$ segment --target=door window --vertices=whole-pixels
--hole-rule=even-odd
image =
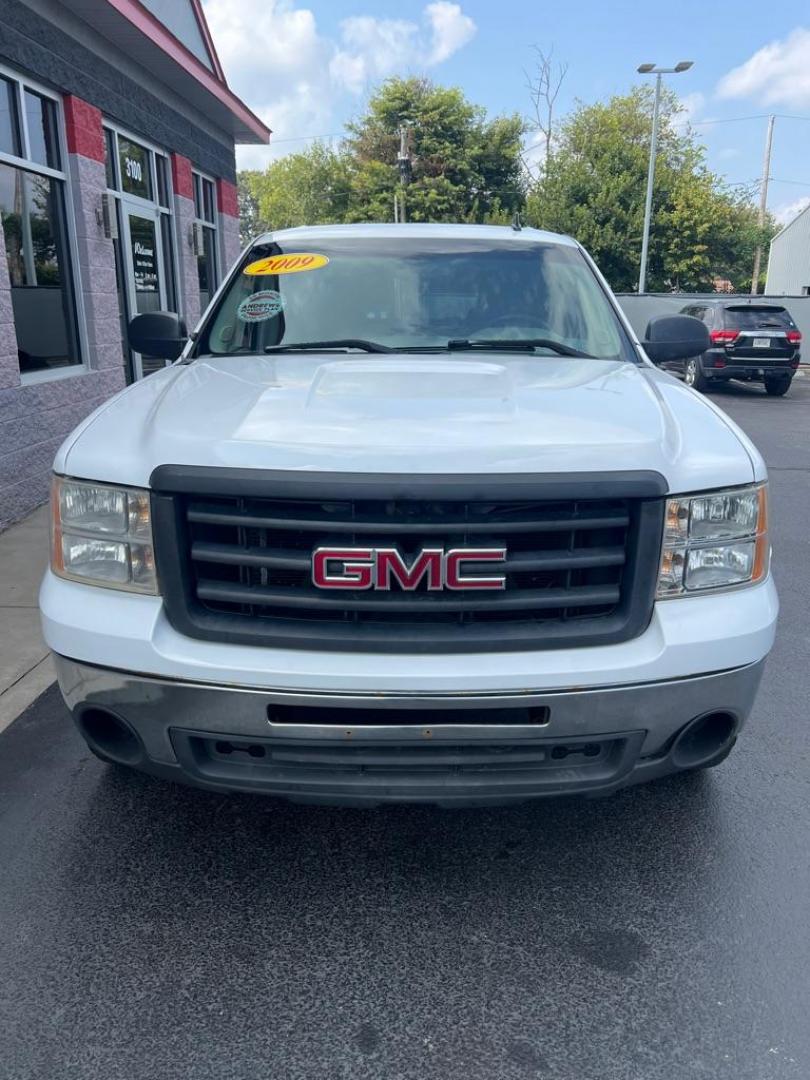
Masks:
[[[122,321],[122,334],[125,351],[129,357],[128,379],[138,378],[164,365],[165,361],[142,358],[128,351],[126,328],[129,319],[137,314],[159,310],[177,310],[171,227],[171,190],[168,160],[165,155],[110,127],[105,127],[105,139],[108,194],[116,201],[120,238],[115,240],[116,264]]]
[[[160,276],[156,222],[154,218],[150,219],[131,213],[128,215],[131,258],[131,265],[135,291],[136,309],[138,313],[153,312],[161,309],[160,294]]]
[[[149,200],[153,199],[151,168],[152,170],[151,152],[146,148],[134,142],[119,135],[118,140],[118,151],[121,188],[124,193],[133,195]]]

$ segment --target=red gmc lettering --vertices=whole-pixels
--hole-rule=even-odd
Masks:
[[[315,586],[322,589],[349,589],[390,591],[394,582],[404,591],[414,591],[425,581],[428,591],[475,589],[500,590],[505,588],[505,575],[484,576],[464,571],[468,564],[504,562],[506,548],[476,548],[454,549],[448,552],[440,548],[427,548],[418,552],[410,563],[394,548],[317,548],[312,555],[312,581]]]
[[[312,579],[315,586],[320,588],[370,589],[373,584],[374,551],[370,549],[342,549],[320,548],[314,552],[312,562]],[[342,563],[338,571],[334,572],[329,565],[335,562]]]
[[[506,554],[506,549],[455,549],[447,552],[445,559],[445,584],[448,589],[456,590],[465,589],[505,589],[505,575],[500,575],[488,577],[464,575],[464,564],[468,563],[493,562],[503,562]]]
[[[404,590],[411,591],[416,589],[426,575],[428,591],[442,590],[442,565],[443,549],[424,549],[417,555],[409,567],[397,549],[376,549],[376,564],[375,589],[390,590],[392,575]]]

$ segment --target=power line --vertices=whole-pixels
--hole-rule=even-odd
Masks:
[[[710,119],[699,121],[689,121],[690,126],[700,126],[739,122],[764,119],[767,119],[770,114],[753,114],[755,115],[725,118]]]
[[[689,121],[691,126],[702,126],[758,120],[768,119],[769,115],[774,115],[778,118],[783,119],[810,121],[810,116],[805,116],[797,114],[754,114],[743,116],[724,118],[716,118],[697,121]]]
[[[801,186],[810,188],[810,180],[803,180],[781,179],[771,177],[770,179],[772,183],[777,183]]]

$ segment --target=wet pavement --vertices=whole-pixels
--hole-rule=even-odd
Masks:
[[[212,795],[105,768],[85,750],[53,688],[0,736],[0,1079],[207,1080],[698,1080],[805,1080],[810,1074],[810,742],[807,735],[810,657],[810,379],[804,378],[782,399],[767,398],[758,388],[732,387],[710,395],[752,436],[770,464],[775,572],[783,606],[779,634],[751,721],[733,755],[716,771],[630,790],[607,800],[542,802],[510,809],[457,811],[404,807],[368,811],[298,807],[259,798]]]

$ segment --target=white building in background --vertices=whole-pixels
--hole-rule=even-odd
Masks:
[[[765,292],[769,295],[810,295],[810,204],[776,234],[771,243]]]

